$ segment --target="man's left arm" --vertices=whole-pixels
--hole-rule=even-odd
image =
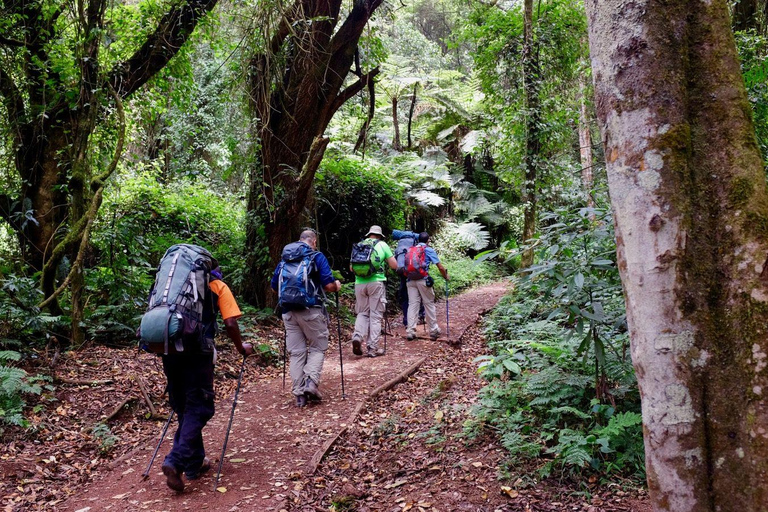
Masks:
[[[444,265],[440,262],[439,258],[435,250],[428,246],[425,249],[425,253],[429,263],[434,263],[440,272],[443,278],[447,281],[449,280],[447,270]]]
[[[341,283],[337,280],[334,277],[328,261],[326,257],[322,253],[318,253],[315,258],[315,262],[320,278],[320,282],[326,292],[336,292],[341,290]]]
[[[225,325],[226,334],[232,341],[240,354],[246,356],[253,354],[253,348],[251,344],[243,342],[241,333],[237,320],[242,314],[232,293],[228,286],[222,280],[213,280],[209,285],[210,289],[218,298],[217,304]]]

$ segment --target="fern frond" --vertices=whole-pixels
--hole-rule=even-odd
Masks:
[[[445,202],[444,198],[433,192],[425,190],[420,190],[410,194],[416,201],[425,206],[439,207],[443,205]]]
[[[2,350],[0,353],[0,361],[18,361],[21,359],[21,355],[19,352],[10,350]]]

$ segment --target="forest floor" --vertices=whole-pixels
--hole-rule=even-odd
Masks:
[[[351,354],[349,328],[342,333],[346,398],[342,396],[335,317],[332,321],[332,346],[327,353],[321,388],[325,400],[302,410],[295,408],[289,381],[283,390],[281,368],[256,366],[257,357],[248,359],[218,487],[213,487],[242,358],[224,343],[216,369],[217,413],[203,432],[213,470],[178,494],[167,488],[160,466],[170,446],[174,422],[146,481],[142,478],[169,411],[163,401],[164,378],[158,358],[131,350],[92,348],[63,354],[55,360],[57,390],[45,399],[32,418],[33,428],[7,437],[0,451],[0,498],[4,510],[50,510],[81,512],[141,510],[302,511],[356,510],[361,511],[651,511],[644,491],[627,482],[601,482],[593,475],[580,480],[535,480],[535,468],[505,468],[505,453],[490,434],[474,440],[464,436],[464,423],[483,383],[477,376],[474,358],[487,352],[478,320],[508,291],[502,282],[473,289],[450,300],[450,337],[459,347],[446,342],[444,300],[438,304],[438,319],[444,334],[436,342],[420,338],[407,342],[399,314],[389,324],[386,356],[371,359]],[[245,329],[249,340],[282,343],[280,326],[262,324]],[[51,354],[40,354],[39,367],[51,366]],[[157,411],[152,420],[141,386]]]

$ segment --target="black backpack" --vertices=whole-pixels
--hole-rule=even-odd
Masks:
[[[160,262],[149,298],[147,310],[142,317],[138,333],[140,338],[139,345],[142,349],[152,353],[166,354],[184,351],[185,347],[191,350],[199,349],[203,346],[205,327],[203,317],[206,308],[212,309],[213,302],[209,288],[210,272],[219,265],[214,257],[204,248],[189,244],[177,244],[167,250]]]
[[[350,264],[355,275],[361,277],[369,277],[378,272],[379,268],[373,263],[375,247],[381,240],[369,238],[352,245],[352,251],[350,260]]]
[[[284,311],[303,309],[314,306],[321,305],[324,292],[317,282],[310,275],[317,270],[314,259],[318,253],[302,242],[295,242],[285,246],[283,250],[280,263],[278,267],[278,306]]]

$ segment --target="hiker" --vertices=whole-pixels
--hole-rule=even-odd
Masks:
[[[286,349],[290,356],[290,374],[292,382],[292,392],[296,399],[296,406],[301,408],[307,405],[308,400],[320,401],[322,397],[319,391],[320,375],[329,341],[328,320],[323,301],[324,297],[322,290],[329,292],[338,292],[341,288],[340,282],[334,278],[327,258],[317,250],[317,235],[314,230],[306,229],[300,234],[299,241],[285,245],[282,254],[282,260],[275,269],[270,285],[278,294],[278,303],[284,324],[286,335]]]
[[[407,285],[409,301],[408,322],[406,333],[407,340],[413,340],[416,336],[416,320],[419,304],[424,305],[430,337],[433,341],[437,339],[441,332],[437,323],[435,305],[435,293],[433,287],[433,279],[428,273],[430,264],[435,264],[445,280],[449,280],[447,271],[440,261],[435,250],[428,246],[429,234],[423,231],[419,236],[418,243],[409,249],[405,257],[405,270],[408,280]]]
[[[350,269],[355,275],[356,319],[352,342],[354,355],[362,355],[362,342],[366,343],[368,357],[376,357],[384,354],[384,350],[378,347],[378,341],[381,334],[381,323],[386,307],[386,277],[384,265],[388,265],[393,270],[397,270],[397,263],[391,248],[383,241],[384,237],[380,226],[373,224],[366,235],[366,239],[353,246]]]
[[[189,480],[195,480],[210,469],[210,461],[205,455],[202,430],[214,414],[214,392],[213,379],[215,356],[214,338],[217,332],[216,311],[221,314],[227,334],[241,355],[246,356],[253,354],[252,344],[243,342],[237,320],[242,314],[230,289],[224,282],[218,263],[207,250],[195,245],[179,244],[169,248],[161,261],[149,300],[149,309],[142,319],[140,330],[140,347],[161,355],[166,378],[169,402],[178,419],[178,426],[170,453],[165,458],[161,467],[169,488],[181,493],[185,486],[182,474]]]
[[[392,238],[398,241],[397,246],[394,252],[397,264],[397,273],[399,277],[399,285],[397,293],[397,299],[403,313],[403,325],[407,327],[408,303],[407,279],[405,275],[405,266],[404,259],[408,249],[417,243],[419,234],[412,231],[400,230],[392,230]],[[423,303],[419,309],[419,325],[424,324],[425,314]]]

